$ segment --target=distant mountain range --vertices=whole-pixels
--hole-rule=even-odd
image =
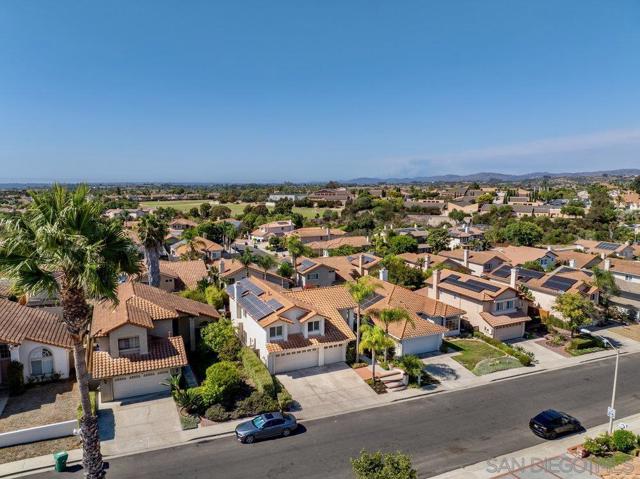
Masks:
[[[587,172],[566,172],[562,173],[536,172],[516,175],[491,172],[482,172],[465,175],[452,175],[425,176],[409,178],[356,178],[344,182],[348,184],[359,184],[396,183],[429,183],[444,182],[448,183],[459,182],[514,182],[539,179],[547,177],[552,178],[566,177],[564,178],[600,177],[605,175],[610,176],[635,176],[640,175],[640,169],[619,169],[615,170],[607,170]]]

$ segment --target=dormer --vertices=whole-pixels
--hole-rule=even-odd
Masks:
[[[273,323],[266,327],[267,335],[267,341],[271,342],[276,341],[286,341],[288,338],[288,324],[283,321],[278,321]]]
[[[108,351],[111,356],[115,358],[123,356],[140,355],[144,355],[148,354],[148,340],[147,329],[142,327],[131,324],[126,324],[111,331],[108,336]],[[105,342],[103,341],[99,343],[102,346]]]
[[[302,330],[304,337],[308,339],[308,338],[316,336],[323,336],[325,333],[325,319],[323,316],[316,314],[311,314],[301,320]]]

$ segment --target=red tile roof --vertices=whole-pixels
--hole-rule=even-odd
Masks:
[[[111,377],[132,374],[161,369],[181,367],[187,365],[188,363],[183,341],[180,336],[166,338],[149,340],[149,353],[144,355],[140,354],[123,356],[115,358],[105,351],[94,351],[92,354],[92,375],[94,379],[110,378]]]
[[[67,348],[72,348],[73,341],[65,325],[60,317],[43,309],[27,307],[5,299],[0,299],[0,341],[10,344],[18,345],[27,340]]]

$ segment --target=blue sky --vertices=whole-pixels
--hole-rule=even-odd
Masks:
[[[298,181],[496,171],[500,172],[561,171],[640,167],[640,2],[633,0],[551,0],[387,1],[365,0],[183,1],[44,1],[5,0],[0,3],[0,181]]]

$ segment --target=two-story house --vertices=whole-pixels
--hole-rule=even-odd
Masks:
[[[94,346],[90,361],[90,369],[93,379],[101,382],[99,388],[102,402],[169,390],[166,379],[188,363],[185,347],[195,351],[199,328],[205,324],[219,319],[219,314],[214,307],[178,296],[141,283],[127,282],[117,286],[118,304],[114,306],[111,302],[101,302],[94,305],[91,335]]]
[[[466,223],[460,226],[451,227],[448,231],[450,237],[449,248],[453,250],[459,247],[463,247],[468,245],[472,245],[474,242],[483,240],[484,236],[484,230]]]
[[[296,236],[305,244],[328,241],[346,235],[346,232],[336,229],[333,230],[328,227],[305,227],[296,229],[286,234],[286,236]]]
[[[539,248],[523,246],[507,246],[492,249],[493,252],[500,255],[509,263],[513,266],[521,266],[527,263],[536,263],[546,270],[553,268],[558,260],[557,254],[550,248]]]
[[[159,288],[168,292],[174,292],[181,291],[185,289],[195,289],[201,281],[208,279],[208,270],[206,265],[202,259],[195,260],[171,261],[159,260],[160,274],[160,283]],[[148,275],[145,271],[139,278],[140,282],[148,284]]]
[[[250,233],[250,239],[259,242],[268,241],[273,236],[278,237],[282,237],[286,234],[294,230],[295,226],[291,220],[279,220],[261,225]]]
[[[339,237],[327,240],[309,242],[307,245],[314,253],[324,256],[330,256],[330,252],[337,249],[345,247],[352,248],[357,251],[362,251],[372,245],[368,236],[339,236]]]
[[[178,259],[192,255],[196,255],[210,262],[221,258],[224,248],[217,243],[200,236],[196,236],[190,243],[184,240],[178,242],[170,246],[170,254],[174,259]]]
[[[574,243],[576,248],[587,253],[599,255],[604,259],[605,257],[614,256],[628,260],[632,260],[634,256],[634,249],[631,245],[624,243],[618,243],[602,241],[586,240],[579,240]]]
[[[362,306],[363,310],[373,321],[377,325],[385,329],[384,325],[378,318],[380,311],[385,309],[394,308],[404,309],[412,316],[413,323],[406,321],[389,324],[389,334],[395,344],[395,353],[397,357],[408,354],[420,354],[438,351],[441,345],[444,336],[454,336],[460,334],[460,320],[465,311],[456,307],[388,282],[384,278],[386,271],[380,270],[381,278],[375,281],[376,289],[375,293],[365,300]]]
[[[254,278],[245,278],[226,288],[230,301],[231,318],[244,344],[254,349],[272,374],[325,365],[345,360],[347,344],[356,338],[353,332],[355,302],[344,287],[338,286],[299,291],[289,291],[278,288],[267,282]]]
[[[238,281],[247,277],[254,277],[268,281],[287,289],[293,285],[293,280],[282,276],[278,274],[277,267],[275,267],[265,273],[263,269],[253,263],[247,266],[242,263],[236,258],[221,258],[211,263],[212,270],[216,272],[219,278],[223,281],[228,284]]]
[[[296,259],[296,284],[304,288],[328,286],[354,280],[359,277],[368,275],[370,271],[379,265],[382,259],[374,255],[366,253],[360,253],[355,255],[343,256],[335,256],[311,258],[301,257]]]
[[[441,251],[439,255],[447,258],[470,270],[472,275],[481,276],[495,269],[500,265],[505,263],[505,258],[499,254],[493,251],[471,251],[468,249],[458,249],[451,251]]]
[[[528,304],[520,298],[514,282],[514,286],[508,285],[499,285],[491,281],[462,273],[446,270],[435,270],[432,275],[427,281],[427,286],[416,292],[427,295],[432,298],[458,308],[466,312],[463,318],[475,329],[491,337],[502,340],[520,338],[525,334],[525,323],[531,320],[527,313]]]

